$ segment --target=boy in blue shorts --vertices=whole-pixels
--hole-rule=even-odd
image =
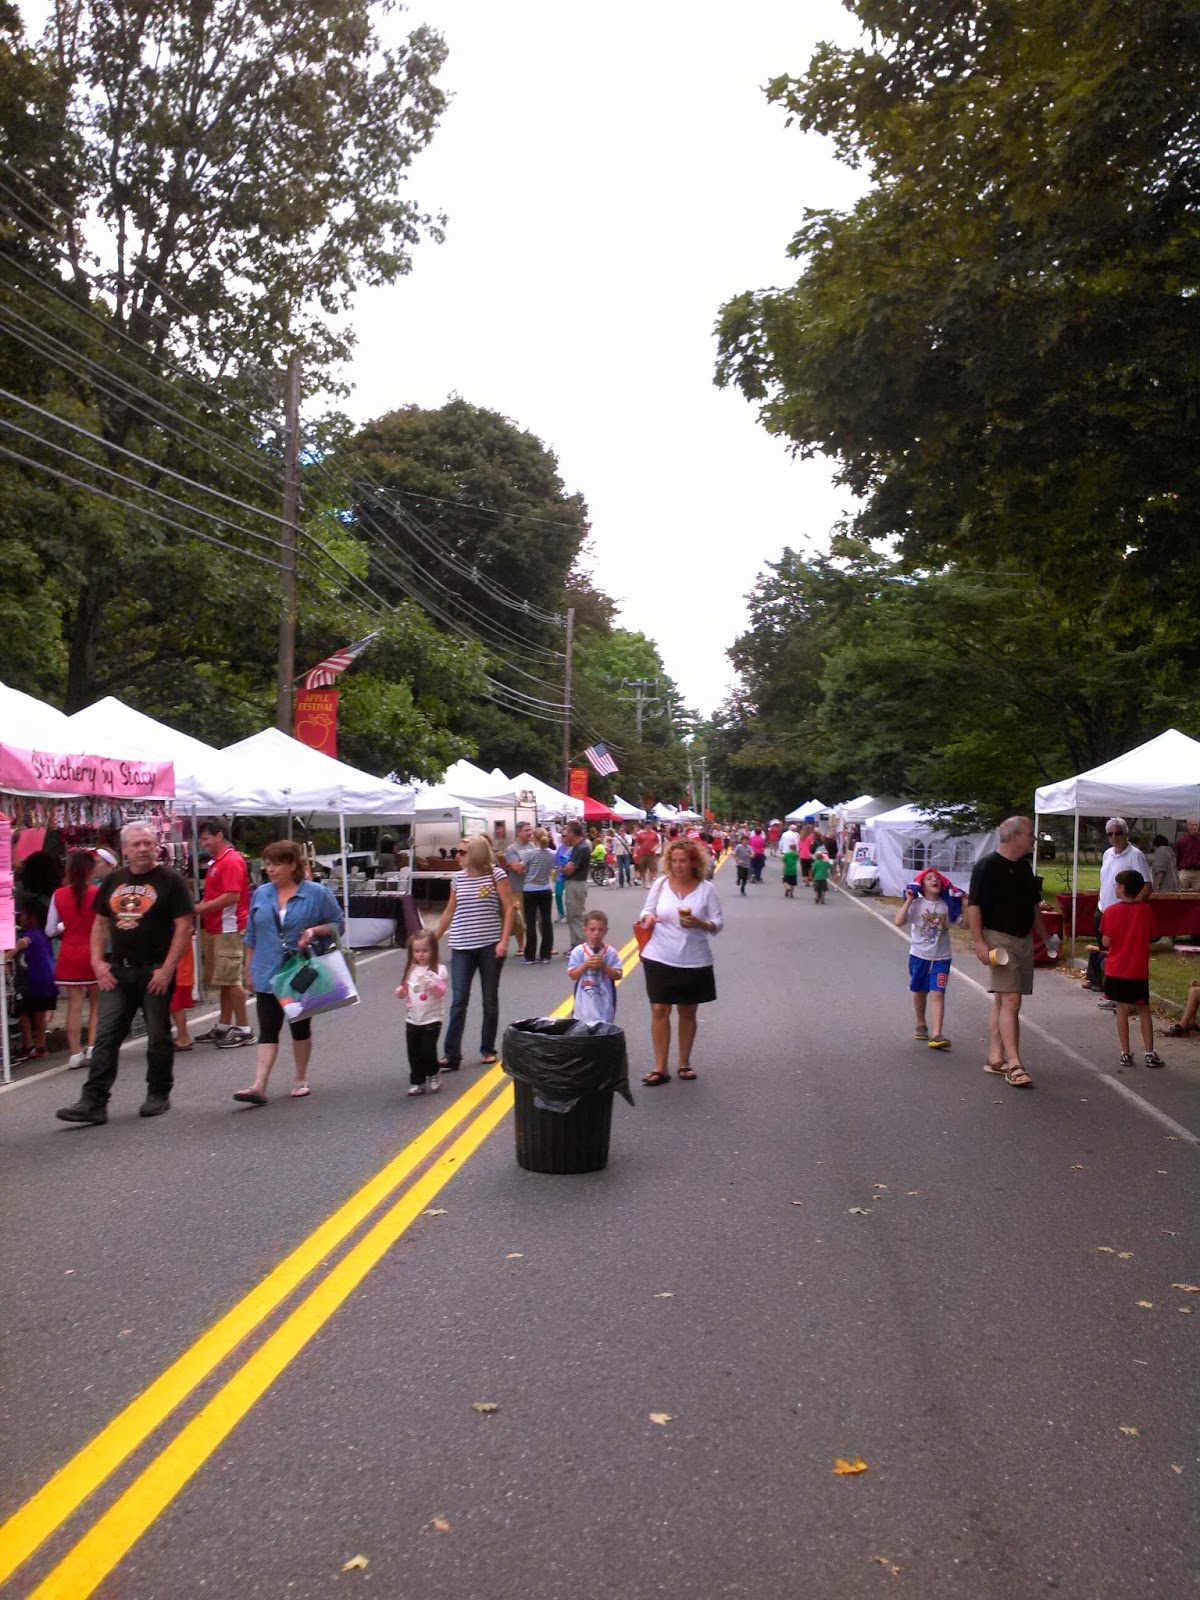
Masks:
[[[961,914],[962,896],[936,871],[930,868],[905,889],[904,902],[894,918],[895,926],[910,929],[909,984],[915,1011],[915,1038],[933,1049],[950,1049],[950,1042],[943,1034],[945,994],[951,963],[950,923],[956,920],[955,909]],[[927,1024],[926,1014],[927,1000],[932,1031]],[[957,906],[953,904],[952,893],[957,895]]]

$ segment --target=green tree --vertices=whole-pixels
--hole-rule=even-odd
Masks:
[[[802,127],[830,135],[845,160],[868,167],[872,188],[849,214],[809,212],[791,247],[803,271],[793,288],[739,296],[722,311],[718,376],[761,403],[763,422],[803,454],[826,453],[861,500],[860,533],[894,541],[913,570],[957,558],[979,566],[1009,562],[1098,603],[1114,569],[1159,611],[1175,609],[1177,646],[1194,659],[1200,463],[1193,447],[1200,389],[1196,167],[1200,133],[1200,11],[1188,0],[963,0],[933,7],[902,0],[849,0],[870,41],[850,51],[821,47],[803,78],[775,80],[769,94]]]
[[[431,137],[444,101],[434,79],[445,55],[439,36],[420,27],[395,51],[382,49],[369,0],[301,5],[292,0],[153,0],[132,10],[111,0],[76,0],[54,8],[44,49],[24,55],[50,77],[67,133],[50,164],[20,146],[20,119],[9,115],[2,169],[24,182],[14,233],[4,240],[6,306],[67,345],[62,383],[100,443],[84,443],[82,479],[117,492],[128,508],[76,527],[74,569],[61,589],[68,660],[64,698],[71,707],[90,699],[108,672],[108,610],[118,596],[142,584],[148,548],[176,549],[187,539],[148,515],[156,472],[119,454],[124,446],[155,463],[234,490],[249,506],[231,540],[239,549],[256,544],[242,524],[248,515],[266,549],[255,507],[277,508],[278,462],[269,419],[279,406],[272,375],[292,353],[302,353],[312,379],[325,378],[351,342],[342,314],[359,282],[387,283],[408,269],[416,240],[439,229],[403,191],[407,168]],[[30,235],[67,276],[22,272]],[[33,459],[62,462],[61,441],[50,429]],[[53,561],[35,526],[26,530],[44,569]],[[118,466],[142,488],[114,487],[111,471]],[[0,90],[0,112],[19,100],[11,83]],[[95,250],[98,223],[106,226],[112,244]],[[196,514],[183,525],[212,530],[212,519]],[[167,425],[161,407],[167,396],[176,421]],[[13,79],[15,50],[0,65]]]

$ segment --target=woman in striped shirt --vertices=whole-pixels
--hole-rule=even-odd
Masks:
[[[458,1070],[461,1064],[462,1039],[474,973],[480,974],[483,1011],[481,1041],[481,1062],[490,1065],[497,1060],[495,1045],[499,1016],[498,993],[500,975],[512,931],[514,906],[506,870],[496,865],[489,840],[479,834],[464,840],[457,851],[460,870],[453,876],[449,900],[436,929],[439,944],[448,932],[451,955],[452,1002],[445,1040],[445,1054],[438,1064],[445,1071]]]

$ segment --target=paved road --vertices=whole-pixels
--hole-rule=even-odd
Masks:
[[[702,1013],[697,1082],[638,1092],[635,1110],[617,1101],[608,1171],[570,1180],[517,1170],[502,1077],[469,1067],[436,1099],[407,1099],[393,954],[364,968],[365,1004],[320,1026],[312,1099],[241,1111],[227,1098],[251,1067],[242,1053],[196,1053],[182,1063],[171,1115],[142,1123],[138,1059],[124,1065],[106,1129],[68,1129],[51,1115],[78,1083],[74,1074],[24,1085],[0,1098],[4,1214],[0,1473],[4,1497],[0,1571],[32,1546],[6,1594],[133,1597],[385,1595],[410,1600],[576,1600],[668,1594],[852,1600],[881,1593],[968,1600],[1194,1594],[1198,1574],[1195,1347],[1200,1299],[1171,1285],[1197,1283],[1195,1103],[1183,1072],[1135,1082],[1184,1130],[1110,1091],[1093,1068],[1099,1020],[1082,1000],[1064,1028],[1045,979],[1032,1011],[1066,1046],[1030,1039],[1039,1088],[1024,1095],[980,1074],[985,1000],[966,982],[951,985],[946,1056],[912,1043],[902,942],[850,900],[783,902],[776,881],[742,899],[720,873],[730,923],[718,946],[720,1002]],[[501,994],[506,1017],[551,1010],[566,994],[563,971],[510,967]],[[645,1068],[646,1002],[635,971],[620,1001],[637,1069]],[[638,897],[606,893],[619,944]],[[835,1476],[834,1458],[865,1459],[864,1474]]]

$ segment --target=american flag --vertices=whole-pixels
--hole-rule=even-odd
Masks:
[[[584,756],[599,775],[603,776],[617,773],[619,769],[616,762],[608,752],[607,747],[602,741],[585,749]]]
[[[303,682],[304,689],[311,690],[330,686],[349,665],[360,656],[379,633],[374,632],[362,640],[336,651],[304,675]]]

